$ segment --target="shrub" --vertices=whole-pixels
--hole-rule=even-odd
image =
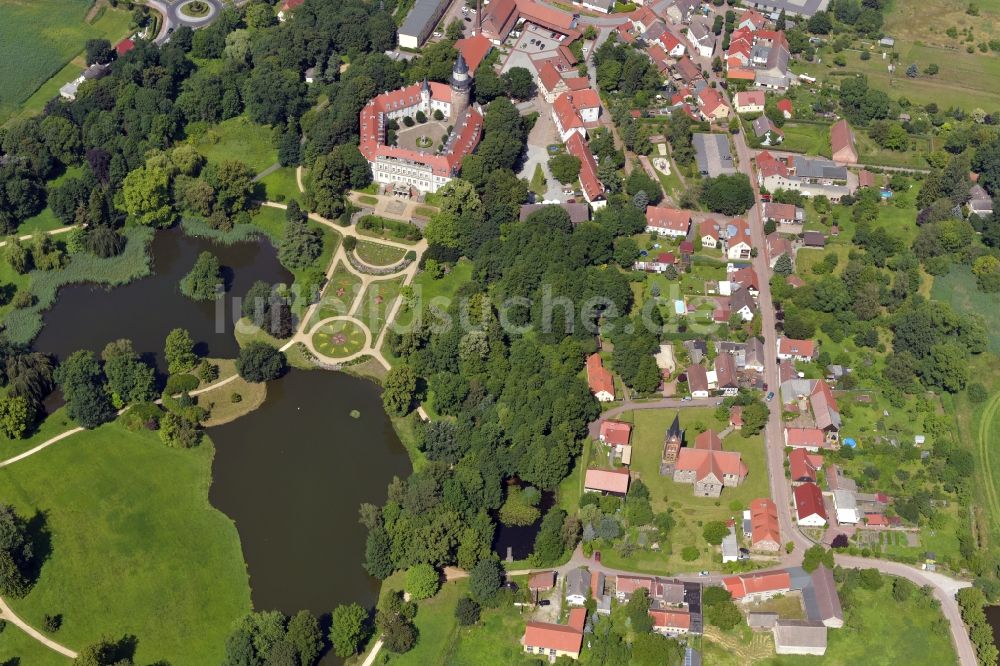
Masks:
[[[235,404],[236,403],[238,403],[242,401],[242,396],[241,394],[237,392],[233,392],[230,397],[231,402]]]
[[[697,548],[693,546],[686,546],[682,551],[681,556],[684,561],[689,562],[697,560],[700,554]]]
[[[343,240],[343,244],[345,251],[349,252],[353,251],[356,247],[357,241],[356,237],[352,236],[345,236]]]
[[[55,633],[60,629],[62,622],[62,614],[57,614],[53,615],[45,614],[43,620],[44,630],[50,633]]]
[[[414,119],[410,116],[406,116],[403,118],[403,122],[406,127],[413,127],[415,123]]]
[[[455,616],[461,626],[470,626],[476,624],[479,620],[481,612],[481,608],[479,604],[469,597],[461,597],[458,602],[455,609]]]
[[[185,373],[172,375],[168,377],[164,391],[168,395],[175,395],[188,392],[196,389],[199,384],[198,378],[190,374]]]
[[[435,595],[440,586],[440,581],[438,572],[434,567],[429,564],[417,564],[409,569],[406,574],[405,585],[405,590],[415,599],[426,599]]]
[[[979,403],[983,402],[987,399],[988,395],[987,389],[985,387],[982,383],[974,382],[968,385],[967,390],[969,400],[975,403]]]
[[[264,382],[275,379],[284,374],[287,369],[287,359],[284,353],[266,343],[258,342],[252,342],[241,349],[236,364],[237,371],[241,377],[248,381],[256,383]]]

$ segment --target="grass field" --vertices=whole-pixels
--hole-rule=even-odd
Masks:
[[[0,664],[16,666],[69,666],[71,660],[51,650],[29,636],[13,625],[8,623],[6,627],[0,635]],[[60,640],[58,633],[54,640]]]
[[[895,0],[891,4],[885,20],[885,34],[909,41],[919,41],[925,44],[946,47],[954,47],[959,43],[946,35],[947,28],[954,26],[961,31],[967,28],[973,28],[977,42],[985,35],[996,37],[1000,32],[1000,0],[978,0],[973,3],[979,10],[978,16],[972,16],[966,12],[970,3],[959,0],[923,0],[919,2],[909,2],[905,0]]]
[[[18,235],[33,233],[37,231],[48,231],[64,227],[62,222],[57,218],[51,208],[46,207],[42,212],[31,218],[25,220],[18,226]],[[82,166],[69,167],[61,176],[48,182],[46,186],[49,188],[60,185],[68,179],[74,177],[83,176],[84,170]]]
[[[138,639],[136,662],[217,663],[222,660],[226,637],[234,620],[250,609],[250,590],[237,532],[231,520],[210,505],[207,498],[214,448],[208,440],[196,450],[168,449],[153,432],[130,433],[116,423],[73,436],[30,458],[0,470],[0,496],[26,514],[44,513],[51,536],[51,555],[44,565],[38,582],[27,598],[10,603],[18,614],[38,628],[45,613],[61,613],[65,620],[56,638],[76,650],[104,635],[115,637],[133,633]]]
[[[322,299],[308,323],[309,328],[326,318],[348,314],[362,280],[352,273],[341,263],[335,269],[323,292]]]
[[[224,160],[238,160],[245,163],[258,173],[277,162],[277,151],[272,144],[272,131],[270,127],[257,125],[242,115],[222,122],[210,128],[202,135],[193,140],[193,144],[200,153],[204,155],[209,162],[218,162]]]
[[[364,262],[373,266],[389,266],[395,264],[404,258],[406,251],[402,249],[380,243],[362,240],[358,240],[355,251],[358,257]]]
[[[355,317],[367,325],[373,337],[373,344],[385,325],[388,312],[394,302],[399,296],[404,277],[400,277],[395,279],[376,281],[370,283],[362,297],[357,310],[353,313]]]
[[[813,155],[822,155],[826,157],[831,157],[831,151],[829,133],[829,125],[817,123],[806,123],[786,122],[781,129],[785,134],[785,138],[779,149]]]
[[[67,414],[65,408],[60,408],[48,416],[44,420],[30,436],[24,439],[12,440],[0,433],[0,459],[6,459],[20,454],[65,431],[76,427]]]
[[[264,184],[267,199],[273,201],[286,202],[292,199],[300,200],[303,196],[298,190],[294,167],[283,167],[263,178],[260,182]]]
[[[31,99],[30,111],[39,112],[46,101],[58,93],[58,88],[79,74],[83,66],[67,67],[67,63],[83,51],[87,38],[107,38],[113,43],[127,35],[132,15],[123,9],[113,10],[109,7],[100,12],[96,20],[89,24],[84,20],[95,0],[1,0],[0,5],[0,106],[0,122],[7,120],[44,84],[52,78],[43,99]],[[66,78],[53,78],[58,73]]]
[[[701,527],[704,522],[728,519],[737,513],[728,506],[736,500],[746,507],[752,499],[770,496],[762,438],[758,436],[744,438],[735,432],[723,439],[723,450],[740,452],[750,473],[739,487],[724,489],[719,499],[696,497],[690,484],[675,483],[670,477],[661,476],[659,472],[664,436],[677,411],[673,409],[637,410],[623,415],[618,419],[635,424],[632,436],[633,450],[631,472],[648,486],[654,511],[672,510],[677,524],[670,536],[670,547],[659,553],[638,550],[630,559],[623,559],[610,549],[602,554],[607,566],[652,571],[690,571],[718,566],[719,555],[703,539]],[[696,424],[720,432],[728,425],[714,418],[715,408],[686,408],[680,411],[682,429],[686,429],[685,438],[687,446],[693,445]],[[699,559],[685,563],[679,555],[685,546],[696,546],[700,552]]]

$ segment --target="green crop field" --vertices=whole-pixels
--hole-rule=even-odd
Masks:
[[[22,104],[57,73],[69,74],[65,80],[52,80],[43,99],[33,100],[37,112],[51,96],[58,95],[58,88],[82,69],[82,62],[74,71],[67,68],[68,63],[84,50],[86,39],[106,38],[114,42],[126,36],[132,17],[125,9],[113,10],[109,7],[99,10],[91,24],[84,20],[95,0],[0,0],[0,101],[0,123],[17,112]]]
[[[0,496],[27,516],[43,515],[51,540],[51,553],[44,562],[38,582],[24,599],[7,599],[17,614],[36,627],[42,627],[44,614],[63,614],[63,626],[54,638],[76,650],[107,635],[115,639],[130,633],[138,639],[136,663],[168,662],[175,664],[220,663],[231,624],[250,608],[250,589],[238,534],[232,521],[209,504],[208,497],[214,448],[207,438],[200,447],[188,450],[168,449],[154,432],[131,433],[116,423],[70,437],[35,455],[0,470]],[[37,663],[26,653],[22,664]],[[19,631],[8,624],[5,633]]]

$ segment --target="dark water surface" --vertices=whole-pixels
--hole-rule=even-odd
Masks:
[[[176,327],[186,328],[199,346],[198,352],[214,357],[234,358],[239,350],[233,334],[232,296],[242,297],[255,281],[291,283],[292,276],[279,262],[274,247],[265,240],[223,245],[204,238],[193,238],[176,228],[157,232],[151,246],[153,275],[120,287],[110,289],[88,284],[68,286],[60,289],[55,305],[44,314],[44,326],[33,344],[34,348],[63,359],[79,349],[89,349],[98,354],[108,342],[122,338],[131,339],[137,352],[154,354],[160,371],[166,371],[162,352],[167,332]],[[219,258],[228,287],[223,303],[225,309],[223,325],[217,325],[218,305],[213,302],[199,302],[186,298],[179,290],[179,280],[191,270],[200,252],[209,250]]]
[[[493,542],[493,550],[502,560],[506,560],[509,554],[514,560],[524,560],[532,554],[535,540],[541,526],[542,518],[555,503],[555,496],[553,492],[546,491],[541,493],[541,498],[538,505],[541,515],[535,523],[529,526],[505,526],[495,515],[497,526]]]
[[[1000,650],[1000,606],[986,606],[984,610],[987,620],[993,629],[994,643]]]
[[[259,409],[231,423],[208,430],[216,446],[210,502],[236,522],[249,571],[254,607],[259,610],[276,609],[289,614],[305,608],[321,616],[341,603],[357,602],[370,607],[377,599],[378,584],[362,567],[367,530],[357,522],[360,503],[384,503],[387,485],[395,474],[404,478],[410,471],[409,459],[382,407],[379,388],[371,382],[339,373],[293,370],[288,376],[268,384],[267,400]],[[350,410],[359,410],[360,419],[351,418]]]

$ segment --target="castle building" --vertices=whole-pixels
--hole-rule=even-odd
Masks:
[[[394,191],[409,193],[413,188],[424,193],[437,191],[458,174],[462,159],[476,148],[481,137],[483,118],[481,108],[471,103],[472,78],[464,58],[460,53],[453,68],[450,84],[426,81],[382,94],[369,101],[360,113],[360,150],[370,164],[375,182],[384,185],[391,185]],[[391,121],[399,122],[420,112],[431,119],[438,110],[453,128],[443,146],[436,150],[433,145],[425,149],[396,147],[387,143],[388,126]]]

